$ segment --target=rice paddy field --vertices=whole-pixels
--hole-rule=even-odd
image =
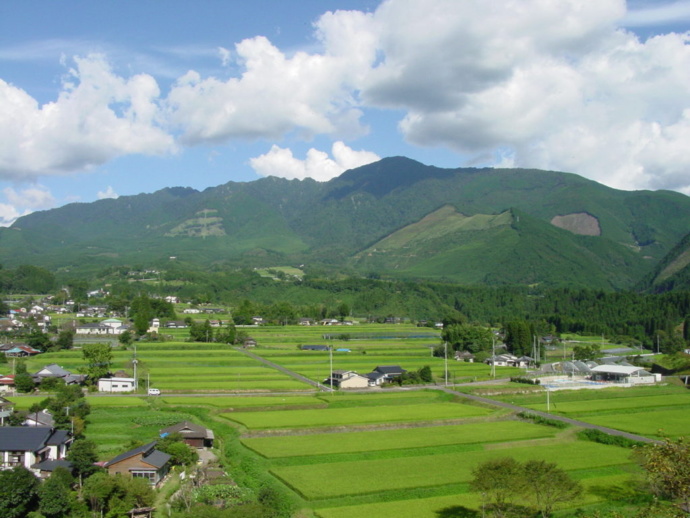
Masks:
[[[676,437],[688,435],[688,416],[690,412],[690,392],[682,386],[669,384],[656,386],[629,388],[615,388],[595,390],[558,391],[550,393],[550,412],[557,415],[562,415],[591,423],[653,438]],[[536,410],[546,411],[546,396],[543,390],[529,394],[514,394],[503,396],[494,396],[495,399],[506,401]]]
[[[375,388],[364,392],[322,391],[238,349],[223,345],[188,343],[178,331],[177,341],[137,344],[138,371],[163,393],[159,397],[147,397],[143,393],[118,396],[86,395],[93,410],[87,422],[87,437],[97,442],[102,461],[112,457],[137,444],[154,440],[162,428],[186,419],[214,428],[219,454],[226,455],[231,472],[237,458],[248,459],[295,494],[303,506],[299,517],[342,518],[381,516],[427,518],[480,515],[481,497],[468,489],[474,467],[487,460],[508,456],[521,460],[541,459],[556,463],[585,485],[585,495],[574,508],[561,510],[556,516],[574,516],[575,507],[594,510],[602,504],[611,505],[611,495],[631,495],[640,474],[628,449],[579,440],[576,428],[559,429],[520,420],[508,410],[474,402],[431,388]],[[322,381],[331,371],[330,353],[300,350],[299,345],[322,344],[350,350],[332,353],[333,369],[353,370],[365,375],[379,365],[399,365],[411,371],[429,364],[438,386],[443,385],[444,359],[431,357],[431,349],[440,343],[431,330],[405,325],[362,325],[345,328],[265,327],[244,329],[259,343],[250,353],[315,381]],[[686,435],[690,395],[682,386],[668,385],[627,389],[560,391],[550,393],[550,412],[651,437]],[[536,410],[546,410],[545,391],[540,387],[506,383],[495,385],[467,385],[461,389]],[[30,373],[51,362],[76,372],[84,364],[79,350],[44,354],[26,362]],[[450,382],[489,380],[489,369],[484,365],[448,361]],[[131,371],[134,351],[116,349],[112,369]],[[11,397],[19,409],[27,409],[46,395]],[[515,368],[496,369],[498,377],[516,375]],[[348,340],[324,337],[324,333],[350,334]]]

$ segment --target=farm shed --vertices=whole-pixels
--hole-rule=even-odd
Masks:
[[[130,392],[135,390],[135,379],[128,377],[112,377],[108,378],[100,378],[98,381],[98,391],[110,393],[115,392]]]
[[[617,383],[640,384],[654,384],[657,380],[657,376],[647,371],[640,367],[619,365],[600,365],[595,367],[591,368],[591,379],[594,381],[599,381]]]
[[[213,431],[204,427],[188,421],[184,421],[161,430],[160,431],[160,436],[164,437],[170,434],[179,433],[183,438],[185,443],[193,447],[198,448],[211,447],[213,446],[214,436]]]

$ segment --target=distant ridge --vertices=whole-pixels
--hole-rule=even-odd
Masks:
[[[622,289],[641,284],[685,235],[690,233],[690,197],[670,191],[619,191],[569,173],[524,169],[441,168],[425,165],[404,157],[392,157],[348,171],[325,183],[269,177],[250,182],[231,182],[201,191],[177,186],[146,194],[70,205],[21,217],[12,227],[0,229],[0,262],[8,267],[25,264],[75,271],[92,271],[112,265],[146,265],[164,267],[171,256],[198,266],[256,267],[295,264],[348,275],[376,275],[381,277],[434,279],[473,284],[531,284],[553,286],[582,286],[600,289]]]

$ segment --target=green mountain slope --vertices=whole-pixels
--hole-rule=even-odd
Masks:
[[[444,169],[428,166],[403,157],[392,157],[344,173],[330,182],[288,180],[270,177],[250,182],[232,182],[200,192],[189,188],[169,188],[153,193],[67,206],[22,217],[10,228],[0,229],[0,263],[10,266],[28,263],[50,268],[93,269],[107,265],[132,264],[159,266],[173,257],[205,267],[217,263],[239,266],[266,266],[297,263],[340,271],[344,268],[385,275],[449,279],[471,283],[526,283],[571,284],[606,288],[631,286],[654,267],[690,229],[690,198],[675,192],[630,192],[614,190],[573,174],[525,169]]]
[[[637,289],[644,291],[651,291],[659,293],[676,290],[690,290],[690,234],[686,234],[678,243],[656,266],[653,271],[646,275],[642,281],[638,284]]]
[[[512,210],[496,215],[477,214],[466,218],[447,205],[415,223],[393,233],[355,256],[356,267],[365,270],[395,272],[398,276],[443,279],[466,284],[539,284],[601,287],[615,289],[628,286],[644,272],[644,265],[638,258],[637,253],[622,245],[597,237],[579,236],[553,226],[518,210]]]

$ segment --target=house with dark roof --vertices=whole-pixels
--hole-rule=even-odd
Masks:
[[[11,469],[17,466],[23,466],[37,475],[49,472],[62,463],[56,463],[51,461],[64,461],[67,451],[73,440],[72,436],[68,431],[55,429],[51,427],[0,427],[0,469]]]
[[[151,485],[157,485],[166,475],[169,469],[170,455],[155,449],[156,441],[150,443],[128,451],[119,455],[104,463],[103,467],[107,469],[109,474],[113,475],[117,474],[129,476],[136,478],[143,478],[149,481]]]
[[[164,437],[171,434],[178,433],[183,437],[184,442],[190,446],[197,448],[213,447],[214,435],[213,431],[204,427],[188,421],[184,421],[160,430],[160,436]]]
[[[326,345],[302,345],[300,350],[321,351],[329,351],[329,347]]]
[[[395,365],[388,366],[378,366],[372,371],[381,374],[384,376],[384,381],[390,381],[395,378],[398,377],[407,372],[406,370],[399,366]]]
[[[36,427],[53,427],[55,423],[53,416],[47,409],[37,412],[32,412],[27,414],[26,418],[23,423],[23,426]]]
[[[45,378],[58,378],[63,380],[67,385],[76,384],[81,384],[85,382],[87,376],[83,374],[73,374],[69,371],[56,364],[51,364],[44,367],[31,376],[35,382],[40,384]]]

